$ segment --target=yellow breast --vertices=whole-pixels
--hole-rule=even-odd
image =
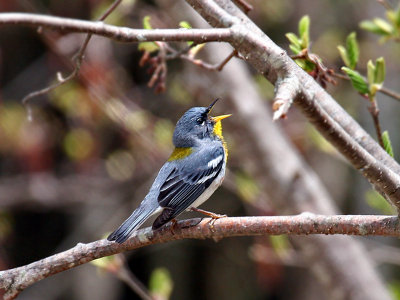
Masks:
[[[222,134],[222,124],[220,120],[218,120],[215,124],[214,126],[213,133],[220,138],[221,141],[224,149],[225,155],[225,162],[227,161],[228,153],[228,151],[227,146]]]

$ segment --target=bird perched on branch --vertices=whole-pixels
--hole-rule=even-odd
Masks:
[[[226,163],[228,154],[225,142],[223,138],[221,120],[231,116],[230,114],[214,117],[208,116],[218,98],[207,107],[194,107],[185,112],[176,125],[173,136],[173,143],[175,148],[170,157],[160,170],[149,192],[140,205],[118,229],[108,236],[108,240],[122,243],[127,240],[131,233],[145,222],[152,215],[160,213],[154,222],[152,228],[157,229],[172,220],[184,211],[189,209],[207,214],[213,218],[217,218],[221,216],[196,208],[207,200],[222,183],[225,173]]]

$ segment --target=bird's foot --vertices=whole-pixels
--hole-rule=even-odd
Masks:
[[[193,207],[191,209],[192,211],[201,213],[208,216],[209,217],[210,217],[214,220],[227,217],[228,216],[224,214],[222,215],[223,214],[218,214],[201,209]]]
[[[178,223],[174,217],[170,222],[171,222],[170,230],[171,230],[172,235],[175,235],[175,231],[177,228],[177,223]]]

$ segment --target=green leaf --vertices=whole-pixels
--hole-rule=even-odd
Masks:
[[[356,37],[356,34],[357,33],[353,32],[349,34],[346,40],[346,44],[348,57],[349,61],[349,68],[353,69],[356,67],[359,57],[359,49]]]
[[[379,57],[376,61],[376,65],[374,83],[378,84],[382,84],[384,82],[385,78],[385,61],[383,57]]]
[[[192,27],[189,22],[185,21],[181,21],[179,24],[179,25],[181,28],[192,29]]]
[[[346,66],[352,69],[351,66],[350,59],[349,59],[347,51],[345,47],[341,45],[340,45],[338,46],[337,47],[337,48],[342,59],[345,65]]]
[[[373,21],[373,23],[377,26],[384,32],[388,35],[392,33],[393,32],[393,28],[391,24],[390,24],[386,21],[380,18],[374,18]]]
[[[368,82],[369,84],[373,84],[375,81],[375,74],[376,68],[372,61],[373,60],[369,60],[367,64],[367,76]]]
[[[301,48],[295,45],[291,44],[290,43],[289,47],[294,54],[296,55],[300,53],[301,52]]]
[[[286,35],[285,35],[291,44],[299,48],[300,50],[301,48],[301,42],[297,36],[293,33],[286,33]]]
[[[388,34],[384,31],[378,26],[373,22],[368,20],[366,21],[362,21],[359,25],[361,29],[374,33],[380,35],[386,35]]]
[[[149,29],[147,30],[153,29],[150,23],[150,18],[151,20],[150,16],[145,16],[143,19],[142,24],[143,22],[143,28],[145,29]]]
[[[153,42],[140,42],[138,45],[138,49],[141,51],[146,51],[151,53],[159,50],[159,48],[157,44]]]
[[[385,151],[391,156],[394,157],[393,149],[392,146],[388,131],[384,131],[382,134],[382,138],[384,146]]]
[[[308,15],[305,15],[300,19],[298,28],[299,30],[299,36],[301,40],[301,43],[302,49],[305,49],[309,47],[309,35],[310,19]]]
[[[344,71],[349,77],[353,86],[359,93],[364,94],[368,94],[369,92],[368,84],[366,83],[364,79],[360,74],[360,73],[347,67],[342,67],[342,71]]]
[[[166,268],[156,268],[152,273],[150,277],[149,288],[150,291],[153,296],[158,299],[169,299],[173,289],[173,282],[171,278],[171,276],[169,272]]]

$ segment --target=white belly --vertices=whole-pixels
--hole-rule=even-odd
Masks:
[[[200,195],[196,201],[194,201],[192,205],[187,208],[187,210],[190,210],[190,208],[194,207],[196,208],[202,204],[214,193],[217,188],[221,185],[225,175],[225,165],[224,165],[219,175],[218,176],[204,192]]]

